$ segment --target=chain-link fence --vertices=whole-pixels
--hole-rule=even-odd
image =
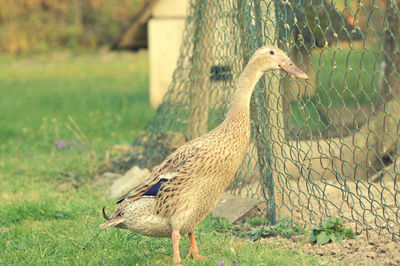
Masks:
[[[160,162],[168,154],[187,140],[194,138],[217,126],[223,119],[239,76],[246,62],[256,49],[266,43],[278,46],[287,52],[297,65],[308,73],[311,78],[307,82],[290,79],[278,72],[264,76],[254,93],[251,104],[252,126],[252,138],[248,153],[238,174],[229,189],[235,194],[266,199],[266,214],[272,223],[278,219],[288,216],[307,225],[314,224],[331,216],[341,217],[359,232],[388,232],[395,237],[400,236],[400,202],[398,146],[400,125],[400,84],[398,68],[400,64],[399,36],[400,22],[400,1],[361,0],[355,1],[302,0],[268,1],[218,0],[194,1],[190,2],[181,53],[169,92],[154,119],[135,142],[136,152],[131,158],[131,163],[151,168]]]

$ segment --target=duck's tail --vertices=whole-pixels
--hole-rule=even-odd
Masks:
[[[108,221],[100,225],[100,228],[104,229],[107,228],[112,227],[116,227],[122,223],[123,223],[125,219],[123,217],[119,216],[112,218],[108,217],[105,212],[105,208],[103,207],[102,211],[103,215],[103,217]]]

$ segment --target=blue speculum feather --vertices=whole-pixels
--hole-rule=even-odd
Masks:
[[[160,181],[159,181],[155,184],[147,191],[142,195],[145,196],[156,196],[161,186],[164,182],[168,181],[168,179],[162,178],[164,179],[160,179]]]

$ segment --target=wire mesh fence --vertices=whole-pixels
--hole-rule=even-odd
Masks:
[[[278,72],[267,75],[259,82],[251,102],[252,138],[248,152],[240,170],[229,189],[232,193],[265,199],[266,205],[265,213],[272,223],[286,216],[309,226],[329,217],[341,217],[358,232],[375,233],[389,232],[394,238],[400,236],[399,139],[400,98],[399,75],[400,59],[399,42],[400,16],[399,1],[361,0],[357,1],[299,0],[273,1],[214,0],[202,1],[192,0],[189,5],[188,15],[180,56],[170,89],[152,122],[134,143],[137,152],[131,155],[130,163],[152,168],[185,141],[197,137],[218,125],[223,119],[239,76],[248,59],[257,48],[267,43],[281,47],[311,78],[307,82],[290,79]]]

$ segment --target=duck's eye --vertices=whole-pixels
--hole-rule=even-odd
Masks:
[[[270,50],[269,53],[270,55],[274,55],[276,53],[272,50]]]

